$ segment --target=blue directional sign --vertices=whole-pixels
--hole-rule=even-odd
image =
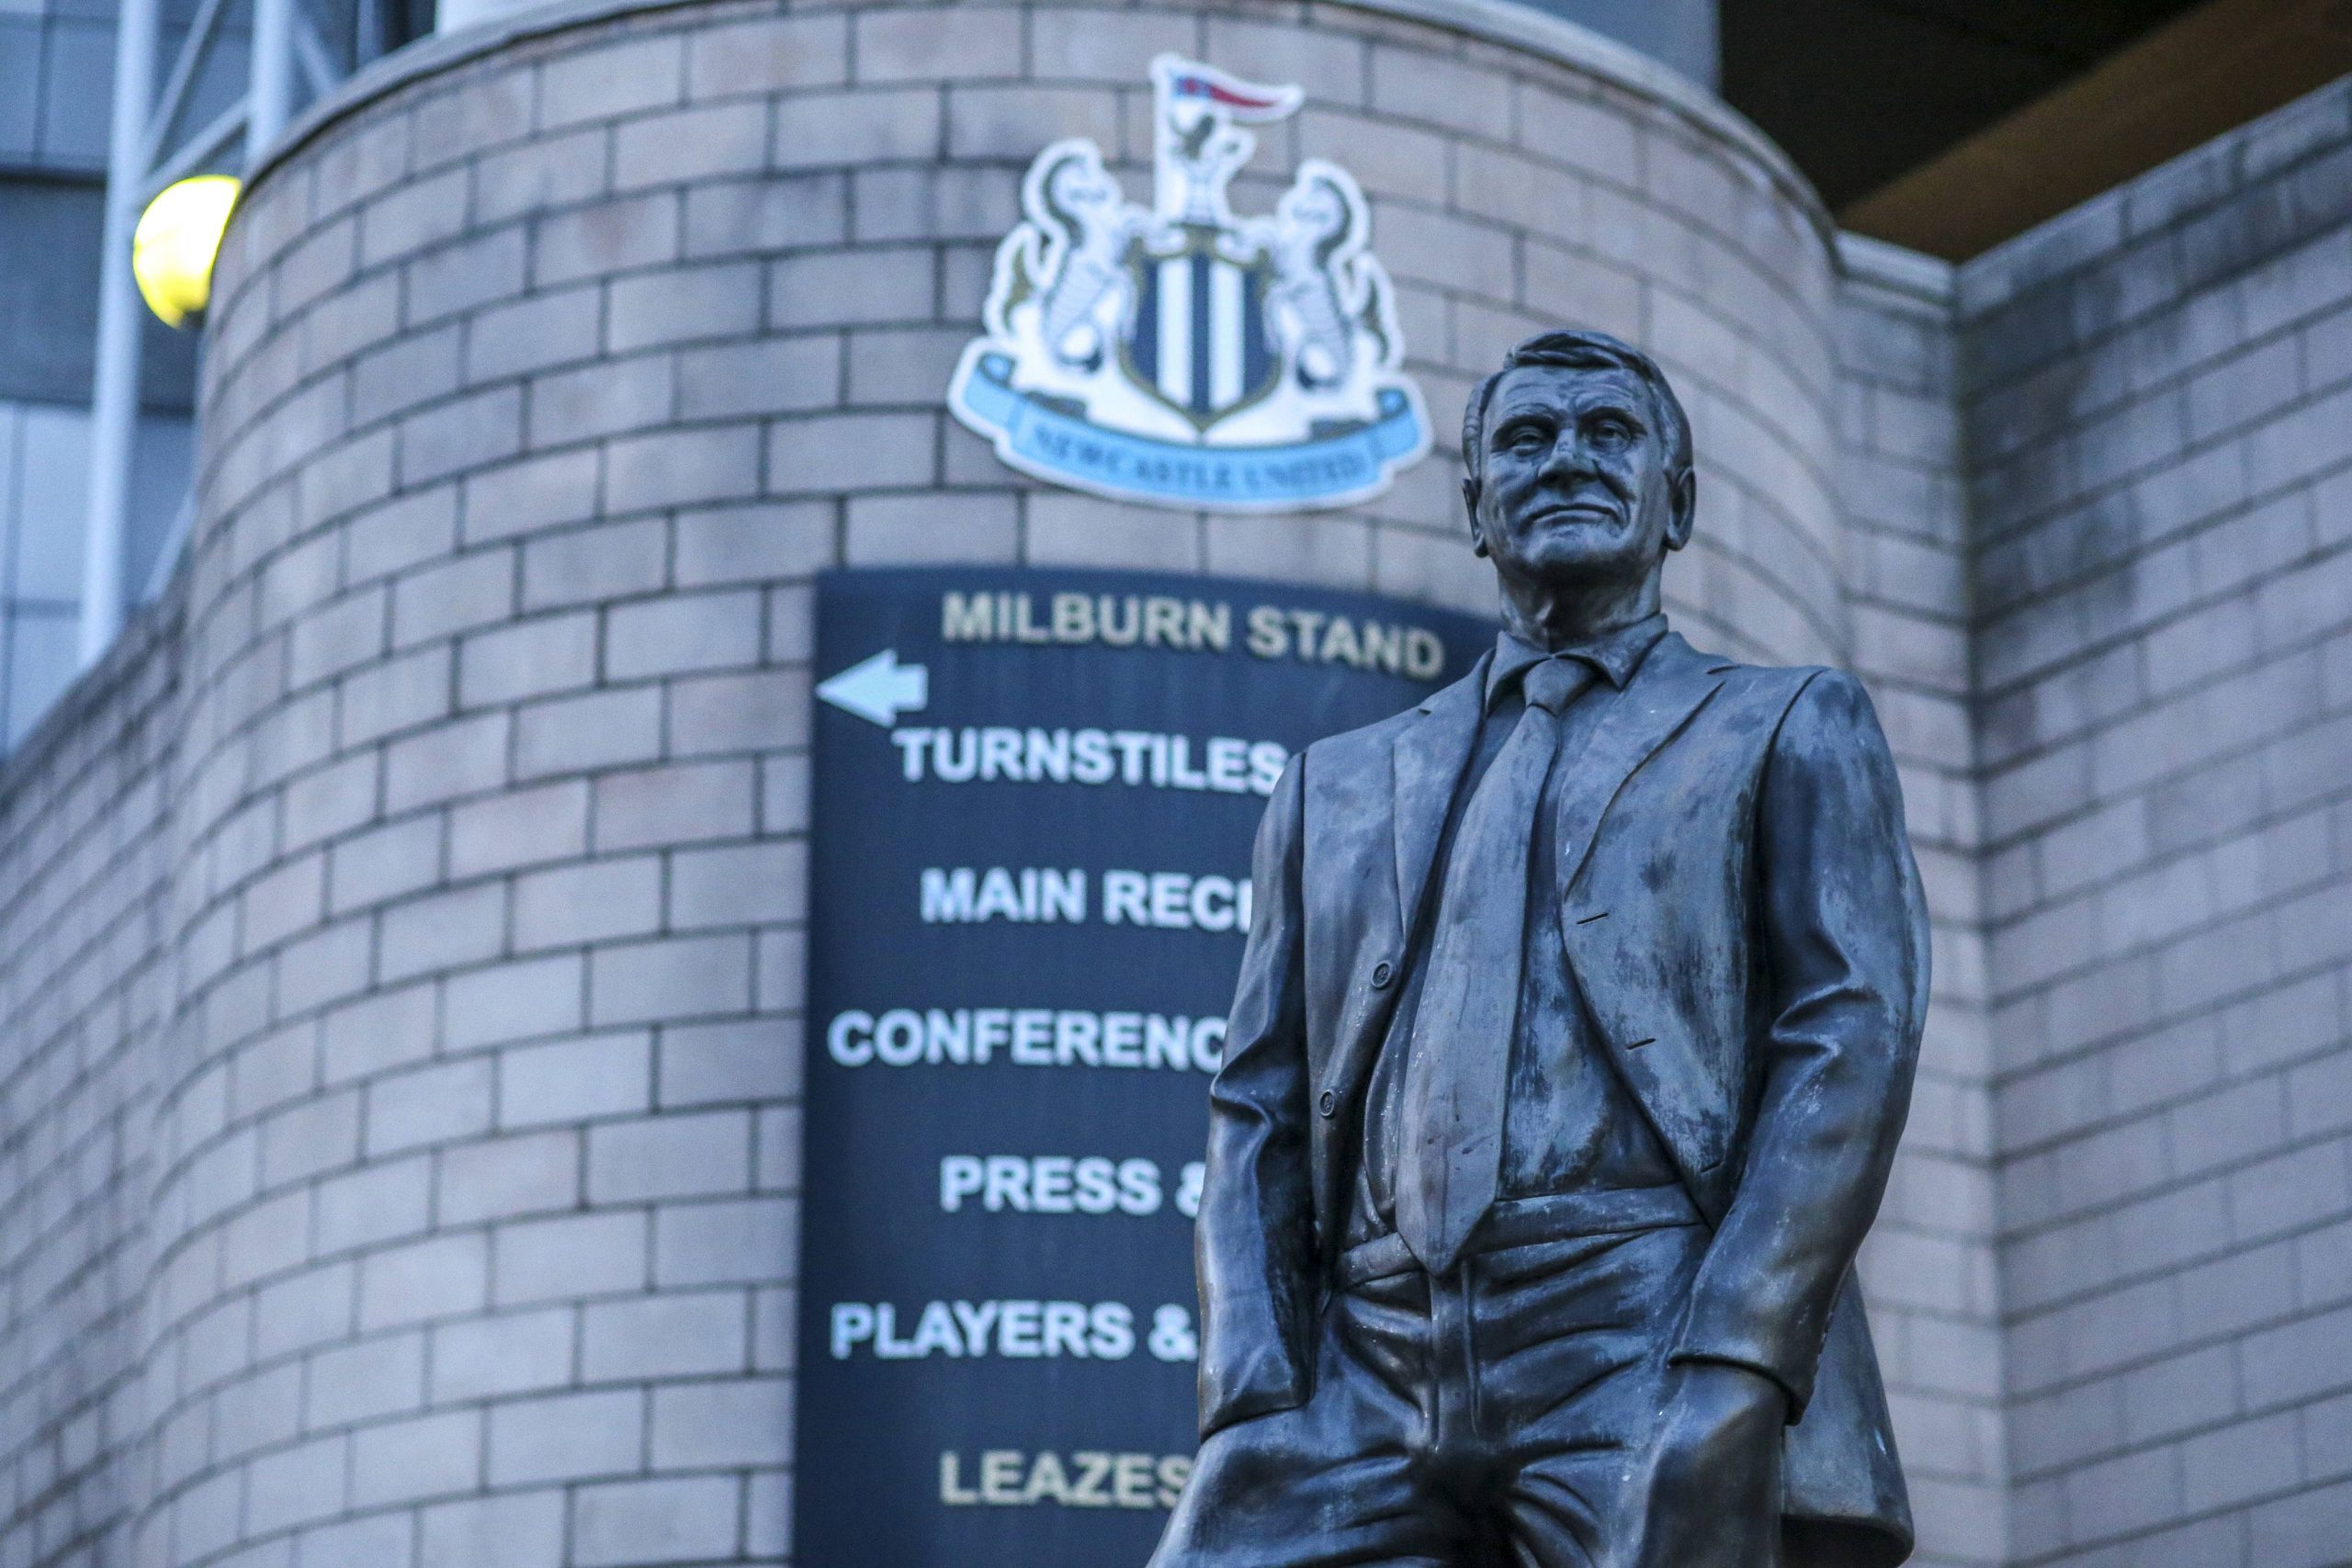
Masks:
[[[1464,670],[1492,637],[1492,623],[1364,596],[1238,581],[1080,571],[928,570],[838,572],[819,584],[796,1561],[808,1568],[1130,1568],[1148,1556],[1195,1449],[1196,1308],[1191,1247],[1210,1082],[1252,907],[1250,845],[1266,798],[1293,753],[1313,739],[1398,712]]]

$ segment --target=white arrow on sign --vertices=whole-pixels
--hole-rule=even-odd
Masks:
[[[929,696],[927,667],[919,664],[899,665],[894,648],[866,658],[816,686],[816,696],[838,707],[877,725],[891,726],[901,711],[923,708]]]

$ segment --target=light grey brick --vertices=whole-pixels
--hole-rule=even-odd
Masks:
[[[402,421],[399,428],[401,483],[404,486],[422,485],[447,476],[487,468],[523,450],[521,393],[513,387],[496,387],[447,401]]]
[[[519,294],[524,283],[526,248],[525,231],[518,226],[495,230],[417,257],[404,265],[404,322],[414,329]]]
[[[503,1137],[444,1149],[438,1160],[435,1208],[441,1223],[457,1225],[572,1208],[579,1195],[581,1158],[578,1135],[571,1131],[553,1131]]]
[[[601,853],[705,840],[749,837],[753,826],[755,776],[748,761],[683,763],[604,774],[594,781],[594,835],[595,848]]]
[[[451,706],[451,652],[447,647],[431,647],[352,671],[340,685],[339,739],[344,748],[352,748],[447,716]],[[372,766],[372,756],[356,760]]]
[[[560,693],[576,691],[593,684],[596,674],[598,632],[594,615],[584,614],[537,617],[478,632],[463,639],[458,653],[458,676],[460,705],[469,708],[514,703]]]
[[[1101,146],[1117,145],[1120,135],[1120,99],[1115,94],[1097,88],[1022,84],[955,87],[948,95],[947,147],[949,158],[978,160],[1035,156],[1033,150],[1064,138],[1083,137]]]
[[[369,1159],[426,1145],[453,1141],[487,1132],[492,1122],[492,1066],[486,1060],[476,1058],[432,1066],[372,1080],[367,1087],[363,1147]]]
[[[770,254],[842,244],[849,233],[849,177],[841,172],[821,170],[695,186],[685,193],[684,254],[695,258]]]
[[[430,1176],[429,1160],[421,1155],[386,1164],[372,1165],[322,1181],[315,1192],[313,1234],[317,1253],[326,1255],[378,1246],[393,1239],[421,1234],[429,1224]]]
[[[733,25],[703,28],[689,40],[688,96],[696,100],[749,93],[770,93],[844,82],[848,66],[848,18],[836,14],[794,17],[765,17]]]
[[[475,1490],[481,1467],[481,1414],[471,1410],[437,1413],[361,1429],[352,1437],[352,1506],[358,1508],[402,1504]],[[370,1554],[320,1559],[340,1564],[368,1562],[396,1563],[407,1558],[390,1554],[396,1545],[404,1554],[414,1533],[413,1517],[404,1513],[377,1516],[350,1528],[374,1529]]]
[[[651,1438],[652,1465],[662,1470],[788,1465],[792,1460],[792,1382],[786,1379],[731,1379],[658,1386],[654,1391]]]
[[[503,886],[489,884],[422,897],[388,908],[381,917],[378,970],[383,980],[391,981],[495,958],[504,950],[507,895]]]
[[[1196,56],[1201,47],[1197,18],[1183,12],[1159,13],[1075,8],[1060,14],[1052,27],[1033,28],[1030,42],[1032,73],[1042,78],[1064,77],[1105,82],[1123,86],[1147,79],[1150,58],[1164,51]]]
[[[300,1435],[301,1366],[288,1362],[225,1385],[218,1393],[213,1409],[214,1455],[223,1459],[249,1454],[259,1449],[285,1444]]]
[[[614,169],[616,188],[624,189],[691,182],[760,170],[766,164],[769,136],[769,109],[763,100],[695,105],[623,122],[615,131]]]
[[[603,1123],[588,1132],[587,1194],[592,1204],[614,1204],[667,1198],[740,1195],[749,1190],[752,1123],[744,1111],[723,1111],[688,1114],[675,1112],[645,1120]]]
[[[591,286],[537,294],[507,305],[491,307],[472,314],[467,324],[463,375],[470,386],[594,358],[599,351],[604,316],[603,291]]]
[[[254,1292],[254,1354],[266,1358],[283,1355],[346,1337],[352,1332],[356,1296],[356,1264],[336,1261],[263,1286]]]
[[[660,191],[607,199],[544,215],[533,224],[532,282],[539,288],[587,279],[673,261],[678,254],[681,203],[676,192]]]
[[[531,777],[646,762],[661,752],[662,693],[654,687],[600,691],[579,696],[540,701],[521,711],[517,729],[516,754],[518,775]]]
[[[801,1084],[799,1028],[791,1021],[764,1019],[717,1023],[671,1026],[663,1031],[658,1099],[665,1109],[710,1103],[779,1099],[798,1095]]]
[[[762,269],[752,262],[728,262],[677,267],[614,281],[607,288],[606,347],[616,355],[680,344],[738,337],[757,328],[763,313]]]
[[[643,1288],[647,1274],[647,1215],[634,1212],[594,1213],[515,1223],[500,1227],[496,1234],[494,1261],[494,1300],[503,1306],[612,1294]]]
[[[741,1291],[663,1294],[599,1303],[582,1311],[582,1375],[591,1382],[639,1382],[741,1371],[746,1364],[749,1307]]]
[[[550,60],[540,70],[537,123],[543,131],[586,120],[615,118],[678,102],[684,85],[684,43],[677,34],[658,35],[605,42]]]
[[[585,852],[588,807],[588,784],[573,781],[511,792],[460,805],[450,811],[450,875],[460,878],[576,856]]]
[[[474,552],[410,573],[392,583],[391,605],[393,646],[401,649],[503,620],[513,614],[516,567],[514,554],[510,548]]]
[[[1010,12],[978,10],[890,11],[857,15],[854,23],[853,55],[857,81],[873,83],[1014,76],[1020,74],[1023,52],[1021,18]]]
[[[447,981],[445,1043],[448,1050],[461,1051],[577,1029],[582,1019],[584,964],[577,955],[558,955],[503,963],[454,976]]]
[[[488,1473],[492,1485],[524,1484],[630,1473],[641,1468],[644,1396],[634,1390],[560,1394],[497,1405],[490,1411]]]
[[[455,324],[402,338],[356,357],[351,371],[351,416],[355,425],[364,426],[406,412],[455,393],[460,384],[460,334]]]
[[[606,447],[605,503],[615,513],[680,506],[695,506],[754,497],[760,491],[761,442],[759,429],[751,425],[722,425],[653,432],[613,442]]]
[[[671,596],[614,607],[606,613],[605,659],[608,676],[618,681],[752,665],[759,662],[763,605],[758,593],[738,592]]]
[[[759,933],[757,954],[757,1004],[764,1011],[797,1010],[805,1002],[807,959],[805,932],[799,930],[764,931]]]
[[[456,533],[458,491],[454,485],[444,485],[402,494],[356,514],[344,526],[345,581],[354,586],[399,571],[447,553],[453,547]]]
[[[288,679],[297,689],[364,663],[385,652],[386,625],[386,596],[380,588],[369,588],[334,601],[292,623],[288,648]]]
[[[420,1408],[424,1391],[424,1342],[421,1335],[413,1332],[382,1337],[318,1352],[307,1363],[306,1425],[315,1430],[340,1427]],[[342,1466],[339,1459],[334,1471],[339,1483]]]
[[[807,848],[803,842],[786,841],[677,852],[672,858],[670,919],[673,929],[684,930],[805,919],[807,912]]]
[[[260,1178],[265,1188],[272,1188],[351,1163],[357,1156],[360,1122],[360,1098],[355,1091],[325,1094],[279,1111],[262,1122]]]
[[[675,574],[681,588],[802,577],[836,563],[835,512],[830,502],[763,503],[682,513],[676,522]]]
[[[798,1235],[797,1202],[790,1198],[776,1197],[664,1205],[657,1213],[653,1261],[655,1282],[663,1289],[771,1282],[792,1277]]]
[[[718,418],[831,408],[840,400],[842,377],[840,343],[829,333],[725,344],[683,351],[678,362],[678,407],[681,419]]]
[[[380,991],[330,1011],[322,1021],[322,1064],[326,1083],[338,1085],[387,1068],[424,1059],[433,1053],[436,1024],[436,998],[434,985],[427,983]]]
[[[937,417],[927,413],[854,412],[811,416],[781,422],[771,430],[767,456],[768,489],[775,494],[846,491],[926,485],[937,477]]]
[[[247,1468],[246,1525],[253,1531],[263,1534],[332,1517],[345,1508],[346,1439],[337,1437],[311,1441],[256,1457]]]
[[[500,1112],[502,1128],[518,1128],[645,1111],[650,1106],[650,1042],[640,1032],[622,1032],[507,1050],[500,1062]]]
[[[669,558],[669,528],[661,519],[650,518],[560,533],[533,540],[525,546],[523,560],[523,604],[526,610],[589,604],[654,591],[665,586]]]
[[[936,263],[930,248],[899,246],[816,253],[782,258],[771,267],[768,279],[768,326],[778,330],[851,325],[898,325],[931,322],[937,300]]]
[[[675,938],[601,948],[591,953],[591,1019],[600,1026],[728,1014],[742,1011],[750,1003],[750,943],[745,937],[732,934]]]
[[[532,384],[528,438],[533,447],[548,447],[595,437],[620,434],[668,423],[674,402],[675,367],[671,355],[659,354],[596,364],[540,378]]]
[[[360,1329],[368,1332],[481,1311],[487,1300],[488,1244],[479,1233],[439,1236],[372,1253],[361,1259]]]
[[[572,1493],[572,1562],[579,1568],[619,1568],[623,1565],[714,1559],[732,1554],[736,1543],[740,1485],[732,1477],[692,1477],[610,1483],[581,1486]]]
[[[441,1504],[424,1508],[418,1517],[418,1568],[478,1568],[495,1562],[503,1568],[563,1568],[566,1495],[557,1489],[504,1494]]]
[[[853,566],[957,562],[1007,562],[1019,558],[1021,533],[1018,506],[1012,495],[961,495],[953,512],[944,512],[932,498],[899,495],[852,496],[843,534],[844,559]],[[1195,531],[1189,519],[1164,513],[1151,526],[1163,533],[1190,536]]]
[[[570,1383],[574,1353],[574,1310],[569,1306],[499,1314],[441,1325],[432,1332],[432,1399],[439,1404],[490,1399],[562,1388]]]
[[[601,467],[601,455],[590,449],[530,459],[468,477],[465,485],[465,536],[469,543],[507,536],[552,525],[581,521],[594,515]]]
[[[652,933],[660,928],[662,871],[658,856],[641,855],[619,859],[591,861],[533,872],[515,880],[514,939],[520,949],[568,946]]]
[[[762,831],[770,834],[806,831],[809,818],[810,774],[808,759],[805,754],[771,756],[763,760],[760,790],[760,820]]]
[[[323,914],[325,856],[314,852],[294,859],[250,884],[239,899],[242,944],[246,953],[266,949],[316,923]]]

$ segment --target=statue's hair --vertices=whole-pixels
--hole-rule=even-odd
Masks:
[[[1608,333],[1589,330],[1557,329],[1538,333],[1521,342],[1505,355],[1501,368],[1478,382],[1466,401],[1463,423],[1462,454],[1466,473],[1474,482],[1483,479],[1483,435],[1487,408],[1496,387],[1510,371],[1528,364],[1591,369],[1617,368],[1632,374],[1643,384],[1668,444],[1667,470],[1669,478],[1678,480],[1690,470],[1694,458],[1689,420],[1663,371],[1648,355]]]

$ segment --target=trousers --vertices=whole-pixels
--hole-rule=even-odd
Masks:
[[[1608,1568],[1623,1560],[1641,1522],[1640,1466],[1659,1413],[1667,1352],[1709,1234],[1697,1223],[1525,1243],[1471,1253],[1436,1277],[1410,1265],[1342,1284],[1323,1312],[1315,1390],[1305,1405],[1243,1420],[1209,1436],[1149,1568]]]

